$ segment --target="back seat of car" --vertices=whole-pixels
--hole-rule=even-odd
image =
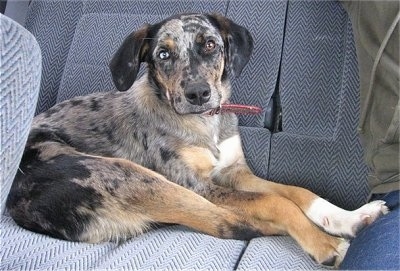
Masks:
[[[43,112],[62,100],[99,91],[115,91],[107,63],[126,35],[137,29],[144,23],[154,23],[172,14],[186,12],[218,12],[248,28],[254,37],[255,47],[252,57],[241,76],[233,81],[233,102],[255,105],[263,107],[263,114],[255,116],[240,116],[240,127],[246,158],[256,175],[279,182],[306,187],[341,207],[353,209],[366,202],[369,191],[366,181],[367,169],[362,160],[362,151],[356,131],[359,113],[359,102],[357,62],[350,20],[337,1],[295,1],[199,0],[195,1],[175,0],[153,1],[101,0],[64,1],[56,0],[33,0],[30,4],[25,26],[36,38],[42,51],[42,81],[36,113]],[[161,228],[121,243],[86,244],[61,241],[27,231],[17,226],[7,214],[3,214],[1,224],[2,251],[0,269],[236,269],[320,269],[290,237],[270,237],[256,238],[249,242],[233,240],[221,240],[178,226]]]

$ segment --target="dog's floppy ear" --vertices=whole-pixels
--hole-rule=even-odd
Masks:
[[[140,63],[144,61],[147,53],[149,49],[149,45],[147,37],[150,29],[150,25],[144,25],[143,27],[127,36],[117,51],[114,55],[109,65],[114,83],[116,87],[119,91],[125,91],[129,89],[133,84],[136,79],[140,67]]]
[[[209,14],[208,17],[211,23],[213,23],[219,30],[224,40],[225,50],[225,60],[227,68],[236,76],[239,76],[242,71],[244,67],[248,62],[252,53],[253,47],[253,39],[250,33],[246,28],[239,25],[235,23],[229,19],[221,15],[217,14]]]

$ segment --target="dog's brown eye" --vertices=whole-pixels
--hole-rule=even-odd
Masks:
[[[170,58],[170,53],[166,50],[161,50],[158,54],[159,58],[162,60],[166,60]]]
[[[216,47],[215,41],[211,40],[208,40],[205,45],[205,52],[207,52],[208,53],[213,51]]]

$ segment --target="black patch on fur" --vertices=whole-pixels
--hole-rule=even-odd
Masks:
[[[36,148],[26,146],[19,166],[19,170],[18,172],[23,169],[26,170],[24,169],[39,157],[40,151]]]
[[[145,132],[141,135],[143,136],[142,141],[142,143],[145,151],[146,150],[147,152],[148,148],[148,136],[146,132]]]
[[[115,196],[117,195],[116,191],[119,189],[121,180],[117,179],[102,179],[103,184],[104,183],[106,191],[109,193],[111,194],[109,195]]]
[[[261,237],[264,235],[261,232],[254,228],[253,227],[242,224],[234,224],[236,225],[231,225],[230,228],[231,231],[234,239],[241,240],[250,240],[254,238]]]
[[[244,67],[250,59],[253,48],[253,39],[249,31],[245,28],[224,17],[220,16],[213,14],[215,15],[206,15],[211,24],[219,30],[224,40],[225,52],[225,66],[224,73],[227,73],[229,69],[237,78],[242,71]],[[224,79],[226,75],[223,75]]]
[[[190,74],[196,75],[197,73],[198,75],[198,67],[200,66],[201,62],[201,60],[198,55],[196,55],[195,51],[189,48],[188,50],[189,56]]]
[[[160,154],[163,161],[163,162],[167,162],[171,159],[177,158],[177,154],[173,151],[162,147],[160,149]]]
[[[105,132],[107,136],[107,138],[109,141],[113,141],[114,139],[114,134],[113,130],[108,127],[105,127],[104,133]]]
[[[154,161],[154,159],[149,159],[149,160],[145,162],[144,166],[149,169],[153,171],[157,171],[157,167]]]
[[[186,182],[185,187],[191,190],[195,188],[197,185],[198,184],[196,179],[187,179]]]
[[[102,106],[100,102],[94,98],[93,97],[90,101],[90,108],[91,110],[96,112],[101,110]]]
[[[70,102],[72,106],[78,106],[82,104],[83,102],[83,100],[71,100]]]
[[[161,129],[157,129],[158,132],[161,137],[162,135],[162,137],[167,135],[166,131]]]
[[[70,135],[69,134],[66,129],[62,128],[60,128],[56,130],[55,131],[56,136],[62,139],[64,143],[65,141],[67,144],[71,144],[72,143],[72,139]]]
[[[57,142],[62,143],[66,143],[57,133],[53,131],[46,128],[34,128],[36,129],[32,129],[28,137],[27,146],[30,146],[39,143],[47,141]]]
[[[90,178],[91,173],[84,164],[85,160],[94,158],[64,155],[59,155],[47,161],[40,161],[35,158],[40,154],[40,150],[32,148],[26,151],[23,157],[20,165],[20,169],[15,178],[7,200],[6,205],[15,221],[21,226],[36,232],[49,234],[54,237],[64,239],[77,240],[91,219],[97,208],[102,207],[102,195],[93,188],[83,186],[77,182],[85,183],[85,179]]]
[[[150,184],[154,183],[156,181],[155,178],[149,177],[145,177],[147,178],[144,178],[141,180],[143,183]]]
[[[128,179],[132,177],[132,173],[133,173],[131,169],[128,167],[127,167],[119,162],[114,162],[113,165],[119,170],[123,172],[125,176],[126,179]]]

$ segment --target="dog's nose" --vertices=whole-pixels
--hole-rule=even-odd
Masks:
[[[185,90],[185,96],[187,101],[194,105],[200,105],[200,106],[209,101],[209,100],[211,96],[211,91],[208,85],[209,84],[192,84],[188,86],[187,86]]]

